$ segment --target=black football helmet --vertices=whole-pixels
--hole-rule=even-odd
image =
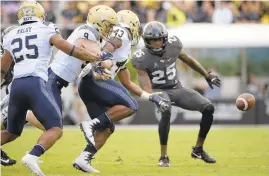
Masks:
[[[153,21],[146,24],[143,31],[142,36],[144,40],[145,46],[150,52],[154,54],[161,55],[164,53],[165,49],[168,39],[168,33],[166,27],[161,23],[157,21]],[[158,39],[163,39],[163,44],[161,48],[153,48],[150,43],[150,40],[160,40]]]

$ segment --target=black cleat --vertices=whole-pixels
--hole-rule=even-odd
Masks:
[[[16,164],[16,160],[12,159],[1,149],[1,165],[6,166],[10,166]]]
[[[196,159],[200,159],[207,163],[216,163],[216,159],[210,156],[204,151],[202,147],[193,147],[192,150],[193,148],[191,155],[192,158]]]
[[[160,167],[170,167],[169,157],[166,155],[165,156],[161,156],[159,160],[158,165]]]

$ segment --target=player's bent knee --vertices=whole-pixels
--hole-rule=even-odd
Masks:
[[[52,132],[54,136],[58,139],[60,139],[62,137],[63,133],[63,132],[62,128],[58,127],[53,127],[45,131],[49,131]]]
[[[4,133],[4,136],[8,136],[8,140],[6,141],[10,142],[14,140],[20,136],[20,135],[15,134],[8,132],[10,131],[5,130],[1,133]]]
[[[202,113],[205,114],[203,113],[208,114],[213,114],[215,110],[215,109],[214,105],[210,103],[210,104],[205,105],[205,107],[203,109]]]

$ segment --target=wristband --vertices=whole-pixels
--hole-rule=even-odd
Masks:
[[[75,50],[75,45],[73,45],[71,52],[70,51],[69,56],[72,56],[73,54],[74,48]]]
[[[148,93],[144,91],[143,91],[140,97],[144,100],[149,100],[150,99],[150,95],[152,95]]]

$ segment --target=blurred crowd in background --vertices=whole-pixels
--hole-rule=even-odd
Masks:
[[[224,24],[233,23],[269,23],[269,2],[263,1],[195,1],[191,0],[175,1],[158,1],[150,0],[148,1],[41,1],[41,3],[45,9],[48,21],[56,22],[60,21],[65,24],[70,23],[82,23],[86,21],[89,8],[99,4],[107,5],[118,11],[122,9],[128,9],[137,13],[142,24],[153,20],[157,20],[165,23],[169,26],[177,26],[186,23],[220,23]],[[10,24],[17,23],[16,13],[20,3],[20,1],[1,1],[1,24]]]

